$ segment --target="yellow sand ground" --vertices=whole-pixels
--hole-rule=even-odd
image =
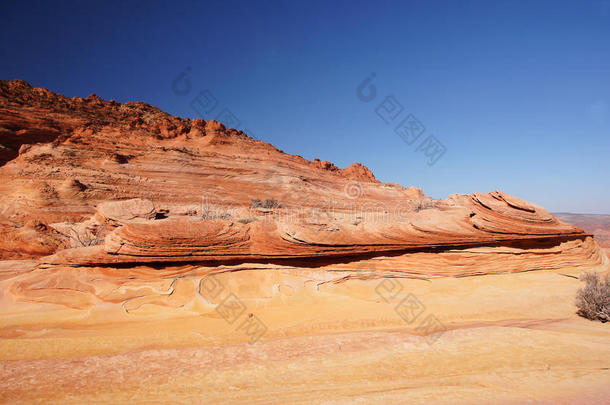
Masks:
[[[234,403],[262,404],[281,403],[367,404],[376,403],[471,403],[596,404],[610,403],[610,324],[589,321],[575,315],[574,296],[583,283],[574,278],[583,270],[545,271],[425,280],[403,279],[329,281],[344,276],[312,269],[264,268],[217,274],[204,281],[225,288],[216,298],[202,289],[197,270],[185,272],[176,280],[133,280],[119,287],[108,286],[109,273],[95,281],[94,290],[86,290],[74,269],[59,270],[56,285],[29,283],[27,295],[18,288],[20,280],[36,280],[36,272],[45,272],[25,262],[5,262],[2,268],[0,286],[0,401],[7,403]],[[232,292],[245,311],[232,325],[219,314],[217,305]],[[419,299],[417,320],[402,319],[395,308],[410,293]],[[246,320],[259,320],[268,328],[259,340],[250,345]],[[430,314],[436,317],[445,329],[437,333],[420,325]],[[394,297],[389,292],[392,286],[401,291]],[[71,309],[65,302],[81,303]],[[607,271],[607,262],[596,270]]]

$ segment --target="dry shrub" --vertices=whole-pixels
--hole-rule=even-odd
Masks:
[[[96,229],[92,230],[86,228],[79,230],[75,227],[70,227],[70,232],[69,236],[72,240],[75,247],[84,247],[95,246],[101,243],[102,239],[102,234],[106,226],[106,222]]]
[[[257,220],[255,217],[245,217],[243,218],[239,218],[238,217],[237,222],[244,224],[246,224],[254,222]]]
[[[254,208],[263,208],[267,209],[282,208],[285,206],[277,200],[273,198],[271,198],[263,201],[262,201],[258,199],[252,199],[251,202],[251,207]]]
[[[204,197],[202,201],[200,218],[204,220],[230,220],[233,216],[233,209],[229,206],[212,203],[210,203],[207,197]]]
[[[586,282],[586,286],[577,292],[576,301],[576,305],[578,308],[577,314],[591,320],[599,320],[603,322],[610,321],[610,275],[607,274],[602,278],[599,273],[584,273],[579,280]]]
[[[428,209],[435,208],[437,207],[437,202],[436,202],[432,200],[426,200],[422,201],[419,201],[415,203],[414,207],[414,211],[417,212]]]
[[[229,220],[232,216],[230,212],[223,207],[215,206],[209,206],[202,210],[201,218],[204,220]]]

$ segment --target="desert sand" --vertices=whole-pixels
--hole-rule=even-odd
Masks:
[[[144,280],[140,275],[151,269],[138,269],[118,275],[105,269],[54,269],[49,286],[38,285],[36,298],[21,303],[8,293],[19,279],[36,278],[35,273],[46,273],[49,269],[31,270],[24,264],[4,263],[3,275],[11,272],[2,284],[1,390],[4,401],[36,402],[41,400],[66,403],[140,401],[144,402],[201,403],[361,403],[473,403],[473,398],[486,403],[607,403],[610,396],[610,331],[606,325],[576,317],[572,298],[582,282],[566,276],[579,274],[582,269],[517,273],[458,278],[445,277],[432,280],[400,279],[403,291],[387,303],[379,293],[379,280],[349,280],[339,283],[322,283],[334,277],[316,270],[288,268],[254,269],[221,273],[214,277],[235,293],[268,330],[260,340],[250,345],[247,330],[239,330],[241,319],[230,325],[198,291],[201,267],[173,269],[174,274]],[[399,316],[394,307],[411,292],[426,306],[422,318],[432,313],[446,328],[432,336]],[[107,288],[107,301],[96,299],[78,280],[84,272],[93,273],[100,290],[122,278],[124,288]],[[49,297],[65,303],[48,304]]]

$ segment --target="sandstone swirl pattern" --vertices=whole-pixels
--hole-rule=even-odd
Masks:
[[[94,95],[71,99],[20,81],[0,83],[0,401],[26,403],[286,403],[403,403],[472,403],[472,397],[487,403],[540,403],[575,402],[604,403],[608,397],[608,330],[577,317],[572,302],[582,270],[608,271],[608,259],[590,234],[556,218],[543,208],[499,191],[456,194],[444,200],[429,199],[419,188],[379,182],[367,167],[357,163],[342,170],[329,162],[290,155],[218,122],[177,118],[147,104],[105,101]],[[446,331],[433,347],[416,323],[408,323],[377,293],[380,281],[401,280],[403,296],[412,292],[446,325]],[[251,346],[238,321],[230,325],[217,311],[224,297],[208,295],[205,281],[213,280],[240,299],[245,308],[243,319],[263,319],[267,329],[263,338]],[[266,208],[250,200],[275,199]]]

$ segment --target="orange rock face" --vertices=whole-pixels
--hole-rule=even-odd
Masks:
[[[576,317],[573,299],[582,270],[608,270],[608,260],[589,231],[559,220],[543,208],[498,191],[431,200],[419,188],[379,182],[368,168],[356,162],[343,170],[330,162],[290,155],[218,122],[174,117],[146,104],[105,101],[96,96],[70,99],[20,81],[0,83],[0,400],[8,402],[114,403],[131,402],[220,403],[389,403],[472,403],[472,397],[488,403],[586,401],[599,404],[608,398],[608,329]],[[398,311],[397,303],[415,295],[425,311],[415,322]],[[239,316],[230,322],[221,310],[228,297],[236,297]],[[425,328],[427,320],[441,318],[442,335]],[[253,341],[256,320],[262,333]],[[396,292],[390,299],[381,292]]]
[[[386,252],[415,252],[433,248],[497,246],[536,247],[571,240],[582,240],[587,236],[582,230],[557,220],[544,209],[499,192],[453,196],[443,201],[426,198],[419,189],[379,183],[368,168],[356,163],[343,170],[326,161],[308,161],[298,156],[288,155],[237,130],[228,129],[218,122],[176,118],[146,104],[107,102],[95,96],[69,99],[43,89],[33,88],[23,81],[0,83],[0,123],[5,160],[1,163],[4,227],[2,253],[4,259],[47,256],[43,262],[58,264],[132,263],[223,260],[332,258]],[[32,220],[41,222],[43,228],[32,230],[38,243],[20,250],[14,248],[23,234],[14,231]],[[276,199],[277,206],[269,208],[251,207],[252,199]]]

